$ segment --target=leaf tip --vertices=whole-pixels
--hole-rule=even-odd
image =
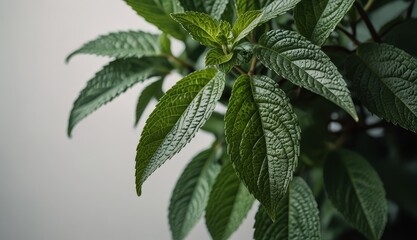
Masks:
[[[355,110],[350,113],[350,114],[355,121],[355,122],[359,122],[359,118]]]
[[[276,210],[268,207],[269,208],[265,207],[267,213],[271,220],[271,221],[275,223],[276,219]]]
[[[136,188],[137,195],[139,198],[142,194],[142,190],[140,185],[137,185]]]
[[[72,133],[73,127],[70,126],[72,125],[68,125],[67,132],[67,137],[71,139],[72,137]]]
[[[65,58],[65,63],[68,64],[74,55],[78,53],[76,52],[74,52],[70,54]]]

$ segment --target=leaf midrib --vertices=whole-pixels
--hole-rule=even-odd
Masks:
[[[411,109],[410,108],[407,103],[405,103],[402,99],[398,97],[394,91],[383,81],[384,78],[375,71],[367,62],[358,55],[357,55],[358,57],[369,71],[376,76],[376,77],[383,85],[385,87],[390,91],[395,98],[396,99],[400,100],[400,102],[404,104],[405,107],[416,117],[417,117],[417,113],[416,113]],[[404,80],[403,78],[399,78],[394,76],[394,77],[402,80],[403,82]],[[408,82],[407,80],[406,82]],[[369,80],[368,81],[369,83]]]
[[[263,48],[267,50],[270,50],[274,52],[282,58],[289,62],[290,62],[291,65],[296,67],[297,69],[302,71],[304,73],[309,77],[311,78],[323,88],[327,90],[333,98],[334,99],[338,99],[338,97],[331,91],[320,82],[316,80],[316,79],[303,69],[297,65],[293,63],[290,59],[285,56],[280,54],[279,52],[272,48],[268,48],[264,46],[260,45],[258,45],[258,47]],[[327,76],[327,73],[324,74]],[[276,70],[271,69],[274,71]],[[309,60],[311,60],[310,58]],[[297,83],[296,85],[298,85]],[[305,88],[304,86],[303,88]],[[304,80],[303,81],[304,83]]]
[[[211,39],[208,40],[212,41],[212,44],[217,45],[215,44],[219,45],[218,44],[216,41],[215,36],[213,39],[213,37],[208,31],[204,29],[200,26],[188,20],[186,21],[190,23],[191,23],[191,24],[204,32],[209,36],[210,36]],[[218,35],[218,25],[217,27],[217,31],[216,36]],[[200,40],[194,39],[197,41],[201,42]],[[195,34],[190,34],[193,35]]]
[[[252,98],[257,108],[254,114],[258,114],[260,119],[262,131],[262,138],[265,144],[266,151],[265,156],[267,157],[263,161],[267,160],[266,161],[268,165],[268,178],[270,181],[271,171],[270,173],[271,168],[269,158],[268,150],[270,150],[266,141],[265,134],[265,129],[264,124],[262,120],[262,116],[259,111],[260,107],[258,101],[256,101],[254,97],[255,93],[253,82],[254,78],[249,78],[252,94]],[[270,201],[272,204],[274,201],[273,197],[271,193],[273,192],[271,188],[273,184],[268,184],[269,189],[269,193]],[[291,136],[291,133],[285,128],[289,134],[291,141],[294,145],[295,146],[294,142]],[[285,148],[283,146],[282,150],[286,153],[285,154],[287,157],[287,152]],[[274,215],[275,213],[275,207],[277,206],[270,206],[273,207]]]
[[[207,160],[206,160],[202,169],[199,175],[198,174],[198,179],[195,185],[196,186],[193,190],[190,198],[191,200],[195,199],[195,195],[197,191],[197,186],[199,186],[203,179],[202,177],[208,170],[212,163],[213,165],[215,160],[213,156],[214,154],[215,156],[215,151],[216,150],[212,149],[207,157]],[[186,220],[186,217],[189,213],[189,211],[191,207],[191,205],[187,204],[186,216],[184,217]],[[181,231],[181,235],[183,235],[185,224],[182,224]]]
[[[350,170],[346,162],[342,159],[339,161],[341,161],[347,173],[349,181],[350,181],[353,187],[356,198],[357,198],[361,208],[363,211],[367,222],[370,229],[371,229],[374,239],[377,239],[376,235],[375,230],[372,224],[370,224],[371,222],[369,219],[368,213],[364,207],[364,204],[359,196],[358,191],[355,184],[353,175]]]
[[[242,184],[238,178],[239,183],[237,184],[239,184],[237,188],[236,193],[234,196],[233,203],[230,213],[227,218],[227,223],[226,227],[225,227],[220,239],[223,240],[225,236],[225,235],[229,230],[230,232],[230,219],[232,218],[232,214],[235,212],[236,206],[236,201],[238,198]]]
[[[320,13],[319,17],[318,17],[313,29],[311,32],[309,37],[310,39],[313,38],[313,37],[316,32],[319,21],[321,20],[324,13],[328,6],[329,0],[327,0],[325,8],[323,8],[323,9]],[[318,40],[316,39],[315,39],[316,41]],[[314,7],[312,8],[314,9]],[[314,10],[312,11],[314,12]],[[319,35],[321,35],[320,33]]]
[[[262,135],[264,136],[260,137],[263,139],[265,145],[266,151],[265,153],[266,157],[267,158],[262,161],[267,161],[268,169],[268,179],[270,180],[271,173],[270,172],[270,161],[268,160],[269,158],[267,153],[268,151],[268,145],[265,138],[265,129],[264,124],[262,120],[262,117],[259,111],[259,106],[257,102],[254,97],[255,95],[255,87],[253,81],[254,81],[253,77],[249,77],[248,79],[250,82],[250,86],[252,94],[252,98],[256,106],[256,110],[254,113],[254,114],[258,114],[260,119],[262,131]],[[269,192],[269,200],[271,204],[273,201],[272,196],[271,192],[272,194],[271,184],[268,184]],[[275,215],[275,205],[273,208]]]
[[[209,84],[215,84],[211,82],[214,81],[217,76],[217,72],[207,83],[207,84],[200,89],[200,90],[190,102],[190,103],[186,109],[181,113],[181,115],[175,123],[169,132],[161,139],[153,141],[153,142],[160,141],[162,141],[161,142],[149,161],[150,162],[152,162],[154,159],[157,152],[158,154],[159,155],[160,150],[163,145],[165,138],[175,132],[174,126],[176,126],[182,118],[184,114],[188,109],[189,108],[191,103],[198,97],[202,98],[201,97],[202,93]],[[148,164],[142,174],[141,180],[142,184],[149,176],[144,175],[143,173],[148,172],[151,166]],[[199,101],[199,106],[201,103],[201,101]],[[184,137],[183,135],[182,138]],[[165,151],[167,150],[162,150]]]

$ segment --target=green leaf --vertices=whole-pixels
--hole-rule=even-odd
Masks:
[[[323,173],[325,188],[328,197],[334,206],[344,217],[348,222],[370,239],[380,239],[384,231],[387,220],[387,202],[385,198],[385,192],[382,183],[377,174],[370,164],[362,157],[354,152],[346,150],[340,150],[329,155],[325,163]]]
[[[136,186],[138,195],[141,195],[142,184],[154,171],[183,148],[192,138],[210,116],[214,109],[223,91],[225,80],[225,75],[214,69],[206,69],[199,71],[193,72],[175,84],[161,99],[147,121],[143,131],[137,148],[136,165]]]
[[[194,39],[204,45],[214,47],[221,47],[216,38],[219,34],[220,28],[219,22],[210,16],[206,14],[198,12],[184,12],[186,13],[171,14],[172,18],[176,21],[181,24],[186,31],[190,33],[193,38]]]
[[[223,13],[224,12],[229,1],[230,0],[204,0],[204,5],[206,12],[214,18],[218,20],[220,19]]]
[[[86,117],[98,108],[112,100],[132,86],[137,83],[153,76],[165,76],[170,70],[169,64],[165,59],[159,58],[145,58],[139,59],[129,58],[127,59],[119,59],[112,62],[105,66],[101,71],[97,72],[93,78],[87,82],[87,86],[82,90],[74,104],[70,114],[68,128],[68,136],[71,136],[71,133],[76,124]]]
[[[162,53],[170,55],[172,55],[171,48],[171,41],[168,35],[164,33],[160,35],[159,40],[159,45]]]
[[[356,54],[348,58],[346,68],[347,76],[353,83],[353,87],[358,97],[365,106],[372,112],[382,118],[395,124],[397,124],[406,129],[417,132],[417,60],[405,52],[392,46],[385,44],[374,44],[370,43],[359,47]]]
[[[236,3],[236,8],[239,16],[247,12],[252,10],[256,10],[259,9],[259,4],[257,1],[249,0],[237,0]]]
[[[238,228],[247,215],[253,204],[254,200],[253,196],[248,191],[236,175],[235,170],[230,162],[223,167],[214,184],[210,195],[206,210],[206,225],[213,239],[214,240],[227,240]]]
[[[262,17],[262,12],[257,10],[255,10],[244,13],[238,17],[232,29],[232,30],[234,37],[234,43],[238,42],[249,34],[253,29],[257,27]]]
[[[345,110],[356,120],[358,120],[357,114],[351,98],[350,93],[343,78],[329,58],[321,51],[319,47],[311,43],[303,37],[292,31],[284,30],[274,30],[263,35],[260,40],[259,45],[254,48],[254,53],[264,65],[273,70],[279,75],[287,79],[297,85],[305,88],[328,99]]]
[[[151,23],[157,27],[162,31],[171,35],[176,38],[184,41],[186,36],[179,25],[171,18],[169,14],[173,13],[182,12],[182,9],[176,0],[125,0],[127,4],[141,16],[145,18],[145,20]]]
[[[213,65],[218,65],[227,62],[233,57],[233,53],[228,53],[230,54],[225,55],[221,49],[215,48],[211,48],[207,53],[205,60],[205,64],[208,66]]]
[[[219,69],[227,74],[234,66],[239,65],[243,65],[249,62],[251,59],[253,55],[253,45],[247,42],[242,42],[242,43],[236,46],[233,50],[233,55],[230,60],[226,62],[219,65]]]
[[[69,62],[71,58],[75,55],[80,54],[92,54],[101,56],[105,56],[117,58],[121,58],[151,56],[155,56],[161,54],[160,48],[158,42],[159,35],[153,34],[148,33],[140,31],[129,31],[127,32],[117,32],[106,35],[101,36],[96,39],[89,42],[85,44],[80,48],[72,53],[66,58],[66,62]]]
[[[220,171],[221,165],[216,162],[219,158],[218,150],[215,145],[213,148],[206,150],[195,156],[191,162],[187,166],[178,180],[173,192],[169,208],[169,221],[172,234],[174,240],[181,240],[185,238],[201,217],[206,207],[211,189],[216,177]]]
[[[264,76],[256,76],[252,78],[243,75],[236,80],[225,118],[225,131],[229,154],[239,176],[251,192],[267,210],[272,219],[276,218],[278,212],[279,202],[286,192],[298,161],[300,134],[297,118],[285,94],[272,79]]]
[[[187,12],[188,11],[194,11],[199,12],[206,13],[210,15],[214,18],[218,20],[220,19],[222,15],[225,10],[229,0],[207,0],[203,1],[199,0],[180,0],[181,4]]]
[[[254,240],[303,240],[307,239],[312,240],[321,240],[320,223],[319,213],[315,199],[310,189],[304,180],[300,177],[295,177],[292,181],[285,197],[280,201],[279,210],[276,221],[272,222],[264,208],[261,205],[255,217],[255,225]]]
[[[179,0],[179,1],[181,5],[184,9],[186,11],[190,11],[205,12],[204,1],[196,0]]]
[[[235,20],[237,15],[236,4],[235,0],[229,0],[228,5],[227,3],[226,8],[222,15],[221,19],[230,23],[233,23]]]
[[[275,18],[280,15],[294,8],[301,0],[276,0],[274,1],[270,1],[268,2],[272,2],[266,6],[263,10],[263,14],[262,18],[260,22],[263,23]]]
[[[414,40],[417,39],[417,31],[411,30],[412,29],[417,29],[417,19],[409,19],[401,23],[396,26],[384,36],[383,40],[387,43],[395,46],[399,48],[416,57],[417,57],[417,41]]]
[[[222,45],[222,49],[223,47],[223,46],[232,48],[232,44],[231,44],[233,39],[233,35],[231,26],[229,22],[221,20],[220,23],[219,27],[220,29],[218,34],[216,38],[217,42]]]
[[[347,13],[352,6],[355,0],[303,0],[294,8],[294,16],[296,25],[299,33],[315,44],[320,46],[323,45],[328,37]]]
[[[161,78],[148,85],[146,88],[144,88],[139,97],[137,104],[136,111],[135,126],[137,125],[146,107],[150,102],[153,99],[157,99],[161,96],[163,95],[162,86],[163,82],[163,78]]]

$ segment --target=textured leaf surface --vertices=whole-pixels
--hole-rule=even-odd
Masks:
[[[143,182],[160,166],[167,160],[174,156],[178,152],[193,138],[196,133],[210,116],[216,105],[217,101],[220,97],[224,87],[225,75],[214,69],[206,69],[192,73],[176,83],[161,99],[147,121],[143,131],[137,148],[136,165],[136,185],[138,195],[141,195],[141,190]]]
[[[204,4],[206,12],[214,18],[218,20],[220,19],[223,13],[224,12],[229,1],[230,0],[204,0]]]
[[[106,35],[101,36],[96,39],[89,42],[85,44],[80,48],[69,55],[66,60],[68,62],[74,55],[79,54],[89,54],[119,58],[137,57],[139,58],[145,56],[154,56],[160,54],[160,48],[158,42],[159,35],[138,31],[130,31],[126,32],[117,32]]]
[[[279,205],[279,210],[276,221],[273,223],[265,210],[261,205],[255,217],[255,225],[254,240],[303,240],[307,239],[312,240],[321,240],[320,223],[319,213],[315,199],[310,189],[303,179],[299,177],[295,177],[291,183],[285,198],[282,199]]]
[[[244,13],[252,10],[256,10],[259,9],[259,5],[258,1],[248,0],[236,0],[236,6],[237,12],[239,16]]]
[[[325,42],[328,37],[352,6],[355,0],[303,0],[294,8],[294,16],[298,32],[315,44],[320,46],[325,43]]]
[[[218,20],[220,19],[223,13],[224,12],[229,1],[227,0],[207,0],[203,1],[199,0],[180,0],[181,4],[187,12],[188,11],[194,11],[199,12],[206,13],[210,15],[214,18]]]
[[[179,0],[179,1],[181,5],[184,9],[186,11],[190,11],[205,12],[204,1],[196,0]]]
[[[130,7],[134,10],[140,15],[145,18],[145,20],[151,23],[157,27],[162,31],[169,34],[178,39],[183,40],[185,39],[185,35],[180,26],[171,18],[169,14],[183,11],[179,4],[176,0],[125,0]]]
[[[229,61],[233,57],[233,53],[228,53],[230,54],[225,55],[221,49],[215,48],[213,48],[208,51],[205,59],[205,63],[207,66],[212,65],[218,65]]]
[[[181,24],[186,31],[190,33],[193,38],[194,39],[204,45],[214,47],[220,47],[220,46],[216,39],[220,32],[220,27],[219,22],[210,16],[206,14],[198,12],[186,12],[184,13],[172,14],[172,18],[176,21]]]
[[[225,165],[215,181],[209,200],[206,210],[206,225],[213,239],[214,240],[226,240],[236,231],[253,205],[254,199],[236,175],[235,171],[231,163]]]
[[[235,39],[234,40],[235,43],[238,42],[249,34],[253,29],[257,27],[260,21],[262,16],[262,12],[257,10],[255,10],[244,13],[238,17],[232,29],[233,34]]]
[[[297,118],[285,94],[272,79],[262,76],[256,76],[252,78],[243,75],[236,80],[225,118],[226,126],[225,130],[228,149],[231,159],[238,174],[249,190],[266,208],[270,216],[274,219],[278,211],[279,202],[286,192],[298,161],[300,134]]]
[[[292,9],[296,6],[296,4],[300,2],[300,0],[276,0],[274,1],[265,1],[266,3],[271,2],[264,8],[263,9],[263,15],[261,21],[263,23],[268,21]]]
[[[134,59],[131,58],[127,59],[121,59],[113,61],[96,74],[92,79],[88,81],[87,86],[82,90],[74,104],[70,114],[68,128],[68,135],[71,136],[71,133],[75,125],[95,110],[113,99],[136,83],[144,80],[153,76],[161,76],[167,74],[169,71],[168,63],[164,59],[156,58],[150,58]]]
[[[216,148],[211,148],[213,149],[206,150],[197,155],[187,166],[177,182],[172,195],[169,210],[169,221],[172,234],[174,240],[180,240],[185,238],[201,217],[206,207],[210,191],[216,177],[220,171],[221,167],[216,161],[219,156],[217,156]]]
[[[346,70],[348,78],[353,82],[353,86],[358,97],[367,108],[378,116],[412,131],[417,132],[417,60],[405,52],[392,46],[385,44],[366,44],[359,47],[356,55],[351,56],[347,61]]]
[[[370,164],[362,157],[356,153],[346,150],[340,150],[331,154],[325,162],[323,173],[325,188],[328,197],[336,208],[344,217],[352,225],[370,239],[380,239],[383,233],[387,219],[387,202],[385,198],[385,192],[382,183],[377,174]]]
[[[160,79],[152,83],[142,90],[137,103],[136,111],[135,126],[137,125],[146,107],[150,102],[153,99],[158,99],[162,97],[163,93],[162,89],[163,79]]]
[[[325,54],[321,51],[319,47],[311,43],[303,37],[294,32],[285,30],[276,30],[266,33],[261,37],[259,45],[255,47],[254,52],[261,62],[269,68],[273,70],[279,75],[287,79],[297,85],[305,88],[313,92],[322,96],[338,105],[346,111],[356,120],[358,119],[349,91],[343,78],[335,66]]]

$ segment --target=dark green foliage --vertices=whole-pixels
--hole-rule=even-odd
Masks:
[[[219,149],[216,145],[210,149],[202,152],[193,159],[188,165],[180,177],[174,190],[169,208],[169,218],[173,239],[184,239],[189,232],[194,226],[202,215],[204,211],[208,201],[210,191],[216,177],[220,171],[221,166],[217,160],[220,156]]]
[[[279,203],[278,207],[279,211],[277,215],[277,218],[274,223],[269,217],[264,208],[260,207],[256,215],[254,238],[256,240],[279,240],[283,239],[294,240],[302,240],[306,239],[315,240],[320,240],[321,238],[319,212],[317,208],[317,204],[311,191],[308,186],[302,178],[296,176],[292,181],[284,198]]]
[[[255,218],[254,240],[321,239],[415,239],[415,230],[403,222],[417,223],[416,193],[417,165],[417,65],[416,22],[417,8],[414,0],[385,1],[333,0],[125,0],[138,14],[161,30],[162,34],[152,34],[139,31],[126,31],[107,34],[89,42],[68,56],[67,62],[76,54],[93,54],[113,59],[89,81],[75,102],[68,122],[68,135],[79,121],[138,82],[155,79],[139,93],[135,123],[139,121],[150,102],[159,101],[147,120],[138,143],[136,161],[136,188],[138,195],[142,195],[142,185],[151,174],[183,148],[200,129],[211,133],[215,140],[211,147],[193,158],[180,176],[172,195],[169,210],[169,220],[173,239],[184,240],[203,214],[210,234],[214,240],[226,240],[237,230],[256,200],[260,206]],[[174,70],[185,76],[165,93],[162,89],[164,78]],[[183,42],[186,50],[177,56],[171,50],[171,36]],[[225,113],[213,111],[218,103],[227,109]]]
[[[327,159],[323,171],[325,187],[327,195],[333,204],[351,225],[363,233],[370,239],[380,239],[384,230],[387,219],[387,203],[385,199],[385,192],[381,181],[375,171],[364,158],[356,153],[345,150],[340,150],[330,154]]]
[[[229,154],[239,176],[246,185],[251,193],[255,196],[266,209],[270,217],[274,220],[279,207],[279,201],[284,196],[290,182],[298,160],[300,132],[296,116],[285,94],[272,79],[264,76],[249,77],[244,75],[237,79],[233,89],[225,119],[226,126],[225,131]]]
[[[227,240],[233,232],[236,231],[251,208],[255,199],[249,192],[237,176],[233,168],[231,163],[227,163],[223,168],[216,181],[210,194],[210,198],[206,210],[206,223],[209,231],[214,240]]]

